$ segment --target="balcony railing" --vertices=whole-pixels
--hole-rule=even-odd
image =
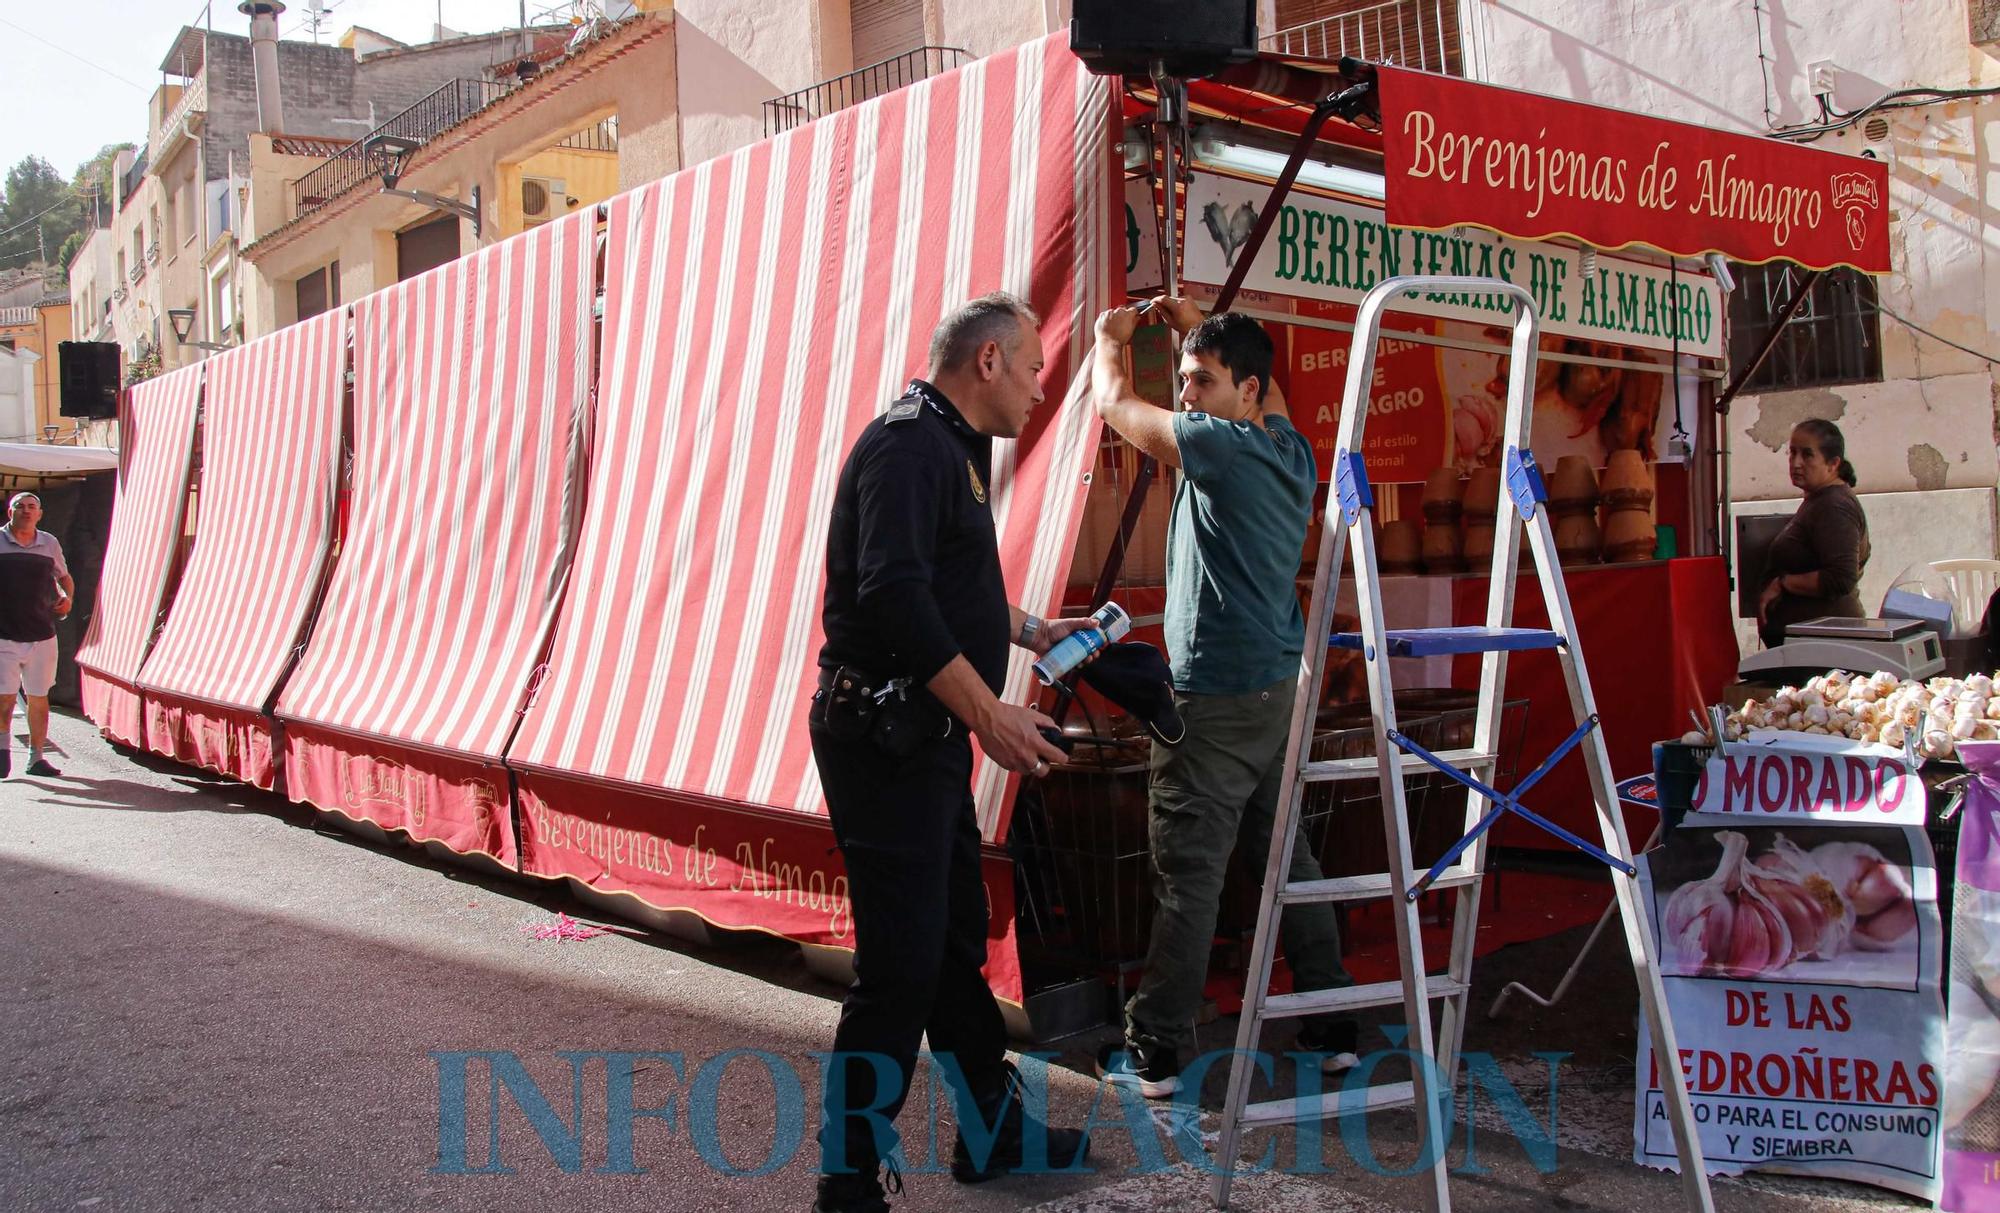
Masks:
[[[839,110],[899,89],[922,79],[954,69],[971,58],[964,49],[926,46],[762,103],[766,136],[778,134]]]
[[[188,118],[206,113],[207,103],[205,75],[197,75],[186,85],[175,106],[152,134],[148,151],[148,162],[155,167],[163,164],[169,151],[173,149],[176,140],[185,133]]]
[[[1415,69],[1454,75],[1463,75],[1457,0],[1391,0],[1269,33],[1262,40],[1263,49],[1286,55],[1334,60],[1346,55]]]
[[[8,307],[0,307],[0,327],[9,327],[34,324],[37,320],[37,309],[31,306],[12,306]]]
[[[617,153],[618,149],[618,131],[616,118],[612,117],[569,135],[553,146],[558,149]]]
[[[460,79],[449,82],[315,167],[293,183],[294,217],[304,216],[366,180],[379,175],[383,166],[364,150],[369,140],[379,135],[390,135],[425,143],[440,133],[474,115],[518,87],[518,82]]]

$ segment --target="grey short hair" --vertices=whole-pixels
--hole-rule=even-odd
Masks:
[[[1023,321],[1032,327],[1041,324],[1040,319],[1024,300],[1008,292],[993,292],[968,302],[944,318],[934,331],[929,350],[930,368],[934,371],[957,370],[967,365],[986,342],[998,341],[1003,349],[1011,351],[1018,324]]]
[[[34,501],[39,505],[43,503],[37,494],[31,491],[22,491],[12,496],[9,501],[8,509],[10,513],[25,499]]]

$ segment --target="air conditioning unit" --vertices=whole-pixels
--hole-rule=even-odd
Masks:
[[[549,221],[567,209],[563,202],[567,193],[565,180],[523,175],[521,187],[521,202],[525,225],[535,226]]]

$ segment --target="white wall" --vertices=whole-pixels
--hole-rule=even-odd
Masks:
[[[1833,63],[1833,109],[1857,110],[1897,88],[1958,88],[2000,85],[2000,62],[1968,40],[1966,0],[1763,0],[1683,0],[1670,4],[1607,4],[1600,0],[1462,0],[1468,71],[1486,81],[1749,134],[1818,118],[1807,66],[1823,60]],[[1732,498],[1755,512],[1790,510],[1798,498],[1785,473],[1784,452],[1792,425],[1808,417],[1827,417],[1841,425],[1856,463],[1877,554],[1863,589],[1864,602],[1878,603],[1887,578],[1914,559],[1994,555],[1993,489],[2000,480],[2000,379],[1985,359],[1957,351],[1884,315],[1881,322],[1882,383],[1740,397],[1731,412]],[[1955,342],[2000,358],[2000,265],[1991,252],[1999,238],[1993,201],[2000,196],[2000,96],[1882,112],[1891,130],[1876,144],[1858,130],[1824,136],[1817,146],[1854,153],[1870,147],[1889,163],[1892,273],[1877,281],[1883,306]],[[1756,9],[1764,14],[1761,65]]]
[[[40,359],[32,352],[0,349],[0,441],[32,442],[40,439],[35,407],[35,365]]]

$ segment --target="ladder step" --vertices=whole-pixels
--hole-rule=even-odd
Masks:
[[[1332,1119],[1340,1115],[1364,1112],[1414,1104],[1414,1086],[1410,1081],[1372,1085],[1359,1092],[1346,1093],[1336,1090],[1305,1098],[1296,1097],[1282,1100],[1246,1104],[1240,1119],[1243,1125],[1252,1126]]]
[[[1307,762],[1301,769],[1301,781],[1308,783],[1344,781],[1377,778],[1380,769],[1376,756]],[[1453,749],[1436,752],[1433,756],[1448,765],[1468,771],[1492,765],[1498,756],[1471,749]],[[1398,754],[1398,766],[1405,771],[1433,771],[1434,767],[1416,754]]]
[[[1404,998],[1401,979],[1336,988],[1269,996],[1265,1001],[1259,1021],[1331,1013],[1400,1004]],[[1427,977],[1426,993],[1432,998],[1452,997],[1469,989],[1467,983],[1451,980],[1445,973]]]
[[[1414,657],[1559,648],[1564,644],[1563,638],[1552,630],[1466,626],[1425,629],[1388,630],[1384,635],[1387,654],[1392,657]],[[1361,633],[1336,633],[1329,638],[1330,647],[1357,650],[1365,648]]]
[[[1387,898],[1392,895],[1389,874],[1385,872],[1362,875],[1330,878],[1281,886],[1274,899],[1281,905],[1355,901]],[[1467,886],[1477,882],[1480,875],[1460,865],[1445,870],[1428,888],[1434,890]],[[1406,887],[1414,885],[1424,872],[1411,872],[1406,882]]]

